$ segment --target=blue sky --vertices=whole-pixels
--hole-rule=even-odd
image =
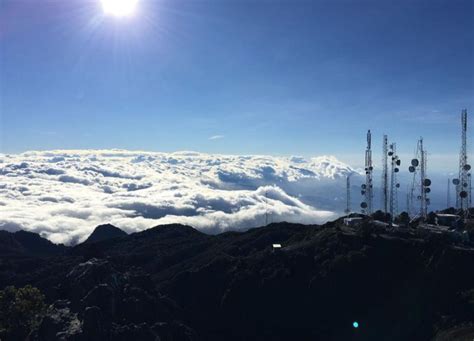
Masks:
[[[99,0],[0,0],[0,152],[13,153],[29,150],[84,148],[118,148],[160,151],[194,150],[203,152],[240,154],[313,155],[332,154],[355,165],[362,163],[366,129],[373,129],[376,152],[380,147],[382,133],[397,141],[401,153],[412,155],[418,136],[423,135],[436,167],[442,168],[456,159],[459,148],[459,118],[462,107],[467,109],[474,124],[474,4],[471,0],[329,1],[226,1],[139,0],[136,14],[128,19],[104,16]]]

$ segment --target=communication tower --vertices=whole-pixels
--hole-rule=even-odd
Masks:
[[[373,168],[372,161],[371,138],[371,133],[368,129],[367,136],[367,146],[365,154],[365,167],[366,179],[365,183],[361,187],[361,193],[364,197],[364,199],[361,203],[362,212],[369,215],[372,213],[373,205],[372,207],[373,199],[373,183],[372,178]]]
[[[453,179],[453,183],[456,187],[456,207],[461,209],[462,211],[466,210],[466,213],[470,206],[471,199],[470,196],[471,192],[470,185],[470,174],[471,166],[467,162],[467,110],[463,109],[461,115],[461,147],[459,161],[459,171],[457,179]]]
[[[421,136],[417,143],[417,149],[416,147],[415,158],[411,159],[411,164],[409,167],[409,172],[413,174],[412,186],[411,191],[412,204],[411,208],[411,212],[417,212],[413,207],[413,203],[415,194],[417,192],[416,198],[419,202],[419,212],[415,214],[425,218],[427,217],[428,207],[430,203],[430,198],[429,200],[428,195],[431,191],[431,180],[427,176],[427,152],[424,148],[423,139]]]
[[[350,184],[350,176],[349,174],[346,178],[346,206],[345,213],[348,214],[351,212],[351,201]]]
[[[451,206],[451,179],[448,178],[447,185],[447,208],[450,208]]]
[[[388,212],[388,158],[388,139],[387,135],[383,135],[383,151],[382,168],[383,166],[382,173],[382,200],[384,213],[387,214]]]
[[[399,166],[401,165],[401,161],[398,156],[396,152],[396,142],[389,145],[389,150],[387,154],[391,159],[391,165],[390,188],[390,223],[392,226],[395,217],[398,213],[398,188],[400,188],[400,185],[397,180],[397,174],[399,171]]]

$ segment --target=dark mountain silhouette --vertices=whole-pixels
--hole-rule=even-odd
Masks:
[[[63,245],[59,245],[55,244],[35,233],[24,231],[18,231],[13,233],[5,231],[0,231],[0,255],[13,255],[36,256],[49,256],[63,254],[67,248]]]
[[[65,340],[364,340],[452,340],[456,334],[472,337],[474,316],[474,273],[472,269],[474,254],[470,249],[455,247],[445,239],[400,238],[379,233],[375,225],[366,220],[357,230],[344,229],[340,220],[321,226],[279,223],[241,233],[231,232],[213,236],[204,234],[188,226],[176,225],[159,226],[145,231],[68,248],[65,254],[46,258],[31,256],[26,258],[0,256],[0,286],[32,284],[43,291],[51,305],[38,328],[30,336],[30,340],[57,340],[59,335]],[[281,250],[274,250],[272,244],[282,244]],[[352,328],[353,321],[359,322],[359,329]]]
[[[93,232],[87,239],[84,243],[92,243],[105,240],[114,238],[127,236],[127,233],[116,227],[110,224],[106,224],[104,225],[100,225],[95,228]]]

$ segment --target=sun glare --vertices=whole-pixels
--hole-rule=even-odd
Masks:
[[[118,17],[124,17],[132,15],[135,11],[138,0],[101,0],[104,13]]]

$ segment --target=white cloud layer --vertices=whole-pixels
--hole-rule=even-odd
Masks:
[[[343,207],[345,176],[356,171],[332,157],[317,157],[306,160],[300,157],[289,157],[212,155],[192,152],[162,153],[138,152],[119,150],[76,150],[70,151],[29,152],[16,155],[0,155],[0,228],[12,231],[23,229],[36,232],[56,243],[73,244],[84,240],[98,224],[111,223],[128,232],[140,231],[159,224],[172,223],[184,223],[195,227],[205,232],[216,233],[227,230],[235,230],[264,225],[266,215],[269,221],[287,221],[307,223],[320,223],[334,218]]]

